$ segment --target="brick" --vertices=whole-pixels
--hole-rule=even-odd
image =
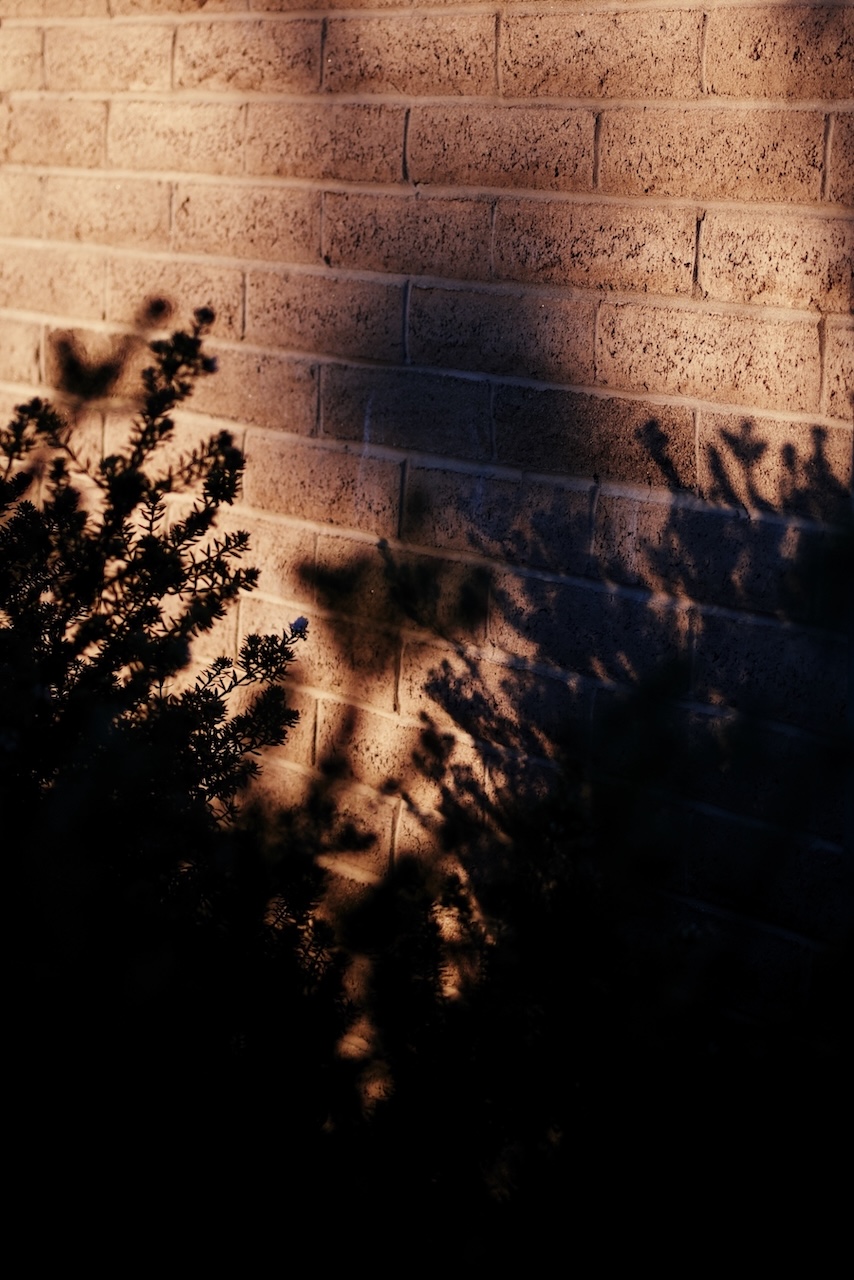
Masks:
[[[47,99],[18,99],[12,103],[9,121],[7,158],[10,162],[32,165],[49,165],[100,168],[103,163],[106,133],[107,105],[101,102]]]
[[[461,279],[488,279],[490,274],[491,206],[487,201],[327,193],[324,202],[323,252],[329,266],[409,274],[421,274]]]
[[[354,357],[393,361],[402,359],[403,287],[310,273],[257,271],[248,273],[246,338],[261,344],[315,352],[326,352],[339,358]]]
[[[159,259],[120,256],[112,258],[108,265],[108,288],[107,319],[126,325],[138,324],[149,300],[158,299],[167,302],[168,310],[163,323],[186,325],[190,323],[195,309],[208,306],[215,311],[215,319],[211,332],[218,337],[237,339],[242,336],[243,314],[243,273],[238,269],[218,266],[205,262],[184,261],[179,258]]]
[[[243,498],[249,505],[287,515],[373,533],[380,537],[393,537],[397,534],[401,468],[399,464],[361,454],[315,447],[252,430],[247,437],[246,452],[248,461]]]
[[[833,117],[829,169],[828,191],[830,200],[847,205],[854,205],[854,113],[839,113]]]
[[[500,463],[532,471],[551,472],[679,489],[692,489],[696,485],[693,416],[687,409],[557,390],[499,386],[495,392],[494,413],[497,457]]]
[[[629,684],[658,673],[663,665],[687,657],[690,634],[691,611],[656,603],[638,593],[592,585],[585,586],[509,573],[496,575],[493,587],[489,631],[492,641],[506,653],[600,680]]]
[[[844,723],[847,682],[847,646],[844,637],[836,638],[823,632],[794,627],[783,628],[776,622],[749,621],[739,616],[712,614],[703,617],[696,640],[693,687],[694,695],[712,705],[731,707],[742,712],[819,733],[832,734],[841,730]]]
[[[200,411],[262,427],[306,435],[313,434],[317,415],[317,368],[309,363],[270,352],[254,352],[208,343],[210,354],[216,357],[218,366],[216,377],[203,381],[193,399],[193,407]]]
[[[0,30],[0,83],[4,93],[24,89],[40,89],[42,85],[42,32],[36,28],[18,28],[2,26]]]
[[[56,0],[3,0],[3,18],[24,17],[56,17]],[[62,0],[62,17],[107,17],[109,10],[109,0]]]
[[[490,392],[488,383],[396,369],[377,369],[330,364],[323,367],[321,381],[322,429],[325,435],[452,457],[487,460],[491,455]]]
[[[595,99],[649,97],[696,98],[701,90],[701,58],[702,14],[698,11],[667,12],[595,13],[563,14],[509,15],[502,18],[500,60],[504,95],[521,97],[542,96]]]
[[[848,7],[777,5],[760,7],[716,9],[709,14],[706,36],[706,75],[708,92],[716,95],[741,98],[796,99],[832,99],[846,93],[843,87],[854,82],[854,12]]]
[[[111,179],[92,177],[50,176],[45,179],[44,196],[44,221],[46,237],[59,240],[77,240],[117,246],[124,245],[138,249],[166,249],[169,243],[170,189],[168,183],[139,179]]]
[[[412,467],[408,473],[402,537],[411,543],[470,552],[516,564],[545,568],[565,573],[584,573],[588,560],[590,500],[587,491],[538,482],[454,472],[433,468]]]
[[[175,52],[175,87],[181,89],[204,89],[221,91],[284,92],[310,92],[318,88],[320,75],[321,23],[314,19],[181,24],[177,29]]]
[[[205,13],[222,12],[244,12],[248,5],[248,0],[201,0],[161,0],[110,0],[110,11],[113,16],[132,16],[153,14],[198,13],[203,6]],[[265,1],[260,7],[273,9],[274,5]]]
[[[216,254],[231,257],[299,262],[312,262],[318,260],[320,236],[320,193],[312,191],[285,189],[270,186],[254,187],[183,183],[176,187],[173,241],[173,249],[179,252]]]
[[[762,303],[771,306],[843,311],[851,304],[851,264],[854,257],[854,228],[848,219],[772,218],[767,214],[713,212],[706,214],[701,233],[698,280],[705,295],[724,301]]]
[[[850,423],[854,417],[854,322],[848,318],[831,319],[827,324],[825,347],[825,372],[824,407],[828,414]]]
[[[250,174],[388,183],[402,180],[403,143],[405,108],[396,106],[347,103],[251,103],[248,107],[246,143],[246,168]]]
[[[43,226],[42,200],[44,179],[30,173],[4,173],[0,167],[0,234],[7,236],[20,236],[29,237],[41,235]]]
[[[111,104],[108,138],[108,160],[110,165],[131,169],[174,170],[218,174],[235,174],[243,171],[243,109],[235,104],[184,102],[176,104],[141,101],[116,101]]]
[[[44,51],[46,87],[51,90],[117,91],[148,90],[164,91],[170,89],[171,67],[172,27],[165,25],[126,26],[105,23],[97,26],[63,27],[53,26],[46,28]]]
[[[601,385],[749,404],[757,407],[812,411],[818,408],[820,381],[820,350],[817,324],[730,314],[699,313],[665,308],[604,303],[600,314],[597,347],[597,380]]]
[[[415,105],[411,110],[407,142],[408,173],[412,182],[466,186],[530,188],[564,191],[589,191],[593,190],[595,113],[591,110],[571,110],[542,106]]]
[[[37,324],[5,319],[0,316],[0,380],[30,384],[39,383],[39,358],[41,342],[41,326]]]
[[[752,509],[768,509],[821,521],[834,521],[847,514],[852,480],[851,431],[843,427],[823,427],[762,417],[751,417],[702,411],[698,423],[699,491],[709,500]]]
[[[408,96],[448,94],[487,95],[495,91],[495,42],[494,19],[492,15],[453,15],[431,16],[406,14],[389,17],[329,19],[324,50],[324,89],[341,93],[400,93]]]
[[[100,254],[81,250],[68,250],[20,245],[7,247],[0,255],[0,307],[73,316],[86,319],[102,319],[104,312],[105,261]]]
[[[299,663],[294,667],[294,679],[303,685],[346,699],[368,704],[389,712],[394,710],[397,663],[400,641],[396,635],[360,621],[316,615],[310,619],[310,641],[299,648]]]
[[[638,580],[638,574],[635,566],[637,521],[639,502],[635,499],[606,492],[596,494],[592,520],[591,556],[586,575],[595,578],[603,578],[612,582],[634,585]]]
[[[820,112],[793,112],[759,109],[710,109],[697,107],[687,111],[676,108],[627,109],[603,112],[600,139],[600,190],[612,194],[673,196],[711,199],[819,201],[823,161],[824,117]]]
[[[559,297],[414,287],[411,294],[409,317],[409,351],[412,362],[462,369],[537,377],[567,382],[592,383],[594,304]]]
[[[495,222],[495,276],[500,279],[669,294],[692,293],[696,223],[692,210],[640,210],[633,207],[597,206],[508,199],[498,201]]]
[[[250,547],[245,559],[245,564],[256,566],[260,571],[258,590],[266,594],[283,600],[303,602],[308,607],[312,594],[306,591],[300,568],[313,564],[315,536],[313,531],[254,513],[249,513],[230,508],[219,513],[217,519],[217,530],[235,532],[246,529],[250,536]],[[276,625],[280,632],[285,622],[280,621]],[[289,620],[293,620],[296,614],[291,614]],[[264,629],[273,630],[269,625]]]

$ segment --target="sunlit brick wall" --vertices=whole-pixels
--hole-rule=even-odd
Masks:
[[[71,329],[93,350],[132,329],[144,296],[168,296],[180,321],[201,303],[214,307],[220,373],[199,392],[191,432],[229,424],[251,460],[237,522],[252,528],[263,589],[243,603],[234,633],[307,615],[312,623],[294,697],[303,721],[269,773],[291,795],[333,754],[344,755],[356,810],[394,777],[408,792],[370,799],[380,839],[365,864],[376,868],[423,837],[412,810],[435,803],[439,790],[411,762],[425,709],[457,738],[457,755],[488,796],[512,783],[515,757],[546,758],[567,727],[588,744],[618,691],[678,653],[685,661],[680,708],[691,741],[713,740],[735,708],[765,721],[774,765],[701,776],[693,794],[697,843],[731,850],[780,819],[779,801],[845,716],[847,649],[790,566],[821,541],[848,504],[852,449],[852,207],[854,203],[854,10],[848,4],[592,2],[301,4],[299,0],[0,0],[0,394],[4,410],[50,380],[52,334]],[[811,877],[824,886],[838,873],[842,802],[833,787],[800,807]],[[821,926],[798,889],[799,863],[770,923],[809,934]],[[689,896],[728,905],[714,862],[699,855],[680,888]]]

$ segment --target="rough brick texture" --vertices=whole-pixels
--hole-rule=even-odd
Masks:
[[[644,0],[495,5],[357,0],[1,0],[0,22],[0,398],[4,412],[58,377],[57,338],[72,331],[89,354],[109,353],[150,324],[154,299],[171,325],[204,304],[217,312],[210,345],[221,366],[180,419],[181,444],[211,429],[230,428],[249,456],[245,490],[228,526],[250,528],[261,569],[261,594],[242,602],[231,632],[308,615],[311,639],[297,673],[302,726],[274,761],[282,793],[334,757],[379,831],[373,866],[422,842],[415,808],[382,791],[390,777],[426,805],[436,803],[441,780],[416,764],[423,715],[432,716],[485,796],[495,797],[569,738],[599,761],[599,732],[620,693],[675,658],[684,751],[703,753],[743,711],[766,727],[768,768],[709,768],[681,799],[696,852],[680,888],[734,911],[731,867],[710,857],[706,825],[743,850],[752,831],[782,823],[780,801],[821,737],[842,723],[847,685],[835,587],[821,568],[833,563],[833,526],[850,513],[854,416],[854,113],[854,10],[849,3],[648,3]],[[843,838],[839,803],[824,785],[802,809],[803,830],[837,850]],[[782,888],[772,923],[809,930],[821,914]],[[99,404],[90,441],[113,437],[120,419]],[[130,344],[133,371],[145,357],[139,337]]]

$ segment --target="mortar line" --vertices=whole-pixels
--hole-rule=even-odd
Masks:
[[[830,168],[835,120],[834,112],[828,112],[825,119],[823,143],[822,178],[820,194],[820,200],[825,201],[829,200],[830,180]]]
[[[406,107],[404,115],[402,145],[402,179],[405,183],[410,181],[409,172],[408,149],[408,142],[411,111],[411,107]]]
[[[324,17],[321,24],[320,43],[320,72],[318,88],[322,92],[325,88],[325,49],[327,41],[328,23],[328,18]]]

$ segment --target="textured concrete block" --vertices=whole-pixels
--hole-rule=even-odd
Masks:
[[[94,177],[49,176],[44,181],[44,224],[46,237],[61,240],[75,240],[140,249],[165,249],[169,246],[170,190],[168,183],[144,179],[109,179]]]
[[[47,246],[9,246],[0,253],[0,307],[101,320],[104,314],[105,284],[105,260],[101,254],[84,250],[57,249]]]
[[[822,113],[732,109],[727,111],[696,107],[687,112],[679,109],[612,110],[603,112],[600,139],[600,190],[611,194],[673,196],[724,199],[816,202],[820,199],[824,141],[824,117]]]
[[[40,354],[42,330],[38,324],[0,318],[0,379],[5,381],[34,384],[39,382]]]
[[[183,183],[176,187],[173,241],[173,250],[195,254],[206,253],[226,256],[294,262],[315,262],[319,256],[320,228],[320,192],[286,189],[269,186],[254,187]]]
[[[844,639],[797,627],[783,628],[771,619],[766,623],[720,614],[704,615],[697,633],[693,685],[694,696],[713,705],[727,706],[752,715],[828,735],[840,731],[844,723],[847,683],[848,654]]]
[[[740,415],[703,412],[698,417],[699,491],[708,500],[755,509],[770,509],[818,520],[838,520],[848,509],[852,476],[852,439],[849,427],[828,428],[764,417],[746,419]]]
[[[36,165],[62,165],[90,168],[103,167],[107,119],[107,104],[102,102],[47,99],[13,99],[9,115],[7,160],[14,163]]]
[[[373,182],[393,182],[402,180],[405,107],[350,103],[250,103],[248,107],[246,139],[246,169],[252,174]]]
[[[0,82],[4,93],[22,89],[40,89],[42,85],[42,32],[36,28],[19,28],[2,26],[0,30]],[[5,14],[10,17],[15,14]]]
[[[761,303],[773,306],[843,311],[850,307],[854,294],[851,265],[854,258],[854,227],[849,219],[772,218],[767,214],[713,212],[707,214],[701,230],[698,281],[705,294],[724,301]]]
[[[854,113],[839,113],[833,117],[828,189],[830,199],[841,204],[854,205]]]
[[[706,80],[709,93],[738,98],[799,99],[831,99],[847,94],[843,86],[854,83],[854,9],[824,5],[770,5],[758,7],[716,9],[709,14],[706,36]]]
[[[413,362],[452,368],[537,377],[566,382],[589,383],[593,380],[593,338],[594,304],[560,297],[415,287],[411,292],[409,316],[409,354]]]
[[[495,393],[494,412],[497,457],[500,463],[533,471],[549,472],[681,489],[692,489],[696,485],[693,416],[687,409],[557,390],[498,386]]]
[[[247,436],[246,451],[248,462],[243,494],[247,504],[261,509],[372,533],[380,537],[395,537],[397,533],[401,475],[400,464],[367,455],[315,447],[254,430]]]
[[[294,678],[302,685],[390,712],[395,710],[397,664],[401,642],[398,636],[361,621],[315,615],[310,620],[310,642],[299,649],[299,660],[294,670]]]
[[[148,90],[166,91],[170,88],[173,29],[167,25],[126,26],[104,23],[96,26],[48,26],[44,35],[45,86],[50,90],[119,91]]]
[[[408,274],[423,274],[454,279],[488,279],[490,274],[491,206],[487,201],[327,193],[324,200],[323,257],[330,266]]]
[[[337,357],[400,360],[402,356],[402,321],[403,287],[320,274],[258,271],[248,273],[246,338],[262,344],[315,352],[326,352]]]
[[[244,558],[243,564],[256,566],[260,571],[258,590],[268,595],[292,602],[298,601],[308,604],[309,600],[299,573],[300,564],[313,561],[316,534],[311,530],[275,519],[229,507],[218,514],[216,530],[226,532],[249,531],[250,547]],[[280,621],[276,625],[280,631],[285,622]]]
[[[238,269],[218,266],[204,262],[185,261],[179,258],[159,259],[121,256],[111,259],[108,265],[108,289],[107,318],[127,325],[138,323],[149,300],[160,299],[168,303],[169,311],[163,322],[174,326],[190,324],[195,310],[201,306],[214,309],[215,319],[211,332],[218,337],[238,339],[242,336],[243,312],[243,273]]]
[[[116,101],[111,104],[107,146],[109,164],[120,168],[164,170],[218,174],[238,174],[243,169],[243,108],[237,105],[214,103],[182,102],[175,104],[144,101]]]
[[[0,167],[0,227],[3,235],[31,237],[41,235],[43,227],[42,199],[44,178],[27,173],[5,173]]]
[[[405,14],[386,17],[329,19],[324,50],[324,89],[340,93],[399,93],[409,95],[465,94],[472,96],[495,92],[495,38],[494,19],[491,14],[426,16]]]
[[[3,0],[3,17],[56,17],[56,0]],[[61,17],[108,17],[110,12],[110,0],[63,0]]]
[[[302,93],[317,90],[320,77],[321,23],[315,19],[282,20],[212,23],[189,23],[178,26],[176,35],[174,83],[178,89],[204,89],[229,92],[242,91],[271,93],[280,92]]]
[[[415,105],[411,111],[407,142],[408,175],[416,183],[497,187],[525,187],[563,191],[592,191],[593,185],[595,114],[592,110],[571,110],[541,106],[481,106],[473,105]]]
[[[825,370],[824,409],[828,414],[850,423],[854,418],[854,322],[849,318],[835,318],[828,321],[825,340]]]
[[[490,389],[486,382],[469,380],[396,369],[374,369],[330,364],[323,367],[321,377],[322,430],[325,435],[429,453],[472,459],[487,459],[491,456]]]
[[[495,220],[495,273],[497,278],[595,288],[673,294],[692,293],[696,221],[692,210],[643,210],[632,207],[579,205],[508,199],[498,201]]]
[[[818,408],[820,381],[820,350],[817,323],[759,318],[733,314],[713,314],[646,306],[603,304],[597,334],[597,382],[628,390],[667,393],[772,408],[812,411]]]
[[[193,398],[193,408],[248,424],[305,435],[313,434],[317,416],[317,367],[307,362],[281,356],[277,353],[252,352],[233,347],[220,347],[210,342],[209,351],[218,360],[216,377],[203,380]]]
[[[433,468],[411,467],[408,473],[402,536],[411,543],[469,552],[514,563],[569,573],[582,573],[586,567],[589,548],[590,498],[585,490],[494,476],[488,477]]]
[[[202,8],[206,13],[221,12],[244,12],[247,8],[250,0],[195,0],[110,0],[110,11],[113,16],[134,16],[152,14],[198,13]],[[273,9],[275,4],[265,2],[255,8]]]
[[[591,555],[586,574],[593,578],[603,578],[613,582],[631,585],[637,582],[638,576],[635,566],[636,540],[638,503],[636,499],[608,493],[597,493],[592,515]]]
[[[659,671],[663,665],[686,659],[690,638],[691,610],[654,602],[640,593],[590,584],[585,586],[508,573],[496,574],[492,591],[489,636],[502,651],[602,681],[632,684]]]
[[[701,41],[703,18],[698,10],[662,12],[543,14],[509,14],[502,17],[500,55],[503,94],[520,97],[541,96],[604,99],[610,98],[697,97],[701,90]]]

